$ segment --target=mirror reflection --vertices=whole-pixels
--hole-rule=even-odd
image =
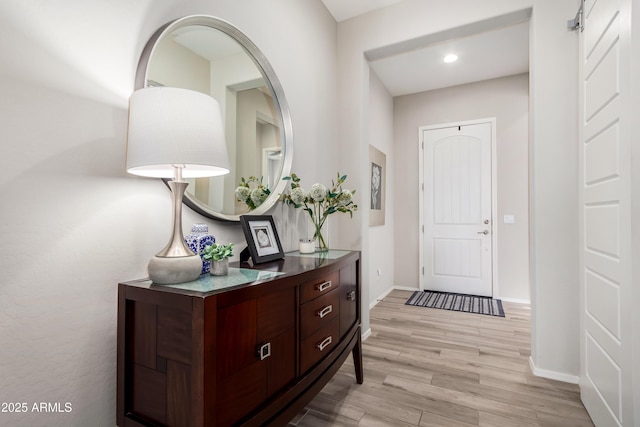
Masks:
[[[231,172],[227,175],[209,178],[190,179],[184,202],[200,213],[217,219],[238,220],[238,216],[245,213],[262,214],[276,202],[282,177],[289,173],[284,166],[290,162],[290,137],[287,133],[288,111],[283,110],[284,97],[274,91],[275,75],[267,76],[266,69],[272,72],[262,54],[236,29],[223,21],[210,17],[200,17],[183,18],[160,30],[148,44],[153,46],[148,56],[144,82],[146,86],[168,86],[185,88],[211,95],[220,103],[225,129]],[[254,176],[272,193],[256,210],[251,210],[246,203],[237,200],[235,191],[242,179],[247,180]]]

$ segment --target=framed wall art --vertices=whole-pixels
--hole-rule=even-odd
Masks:
[[[370,226],[379,226],[385,224],[385,207],[386,185],[386,155],[376,148],[369,144],[370,172]]]

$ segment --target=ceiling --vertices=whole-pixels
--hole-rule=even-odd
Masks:
[[[371,67],[392,96],[399,96],[528,72],[529,68],[529,11],[522,11],[433,35],[387,47],[366,53]],[[405,0],[322,0],[326,7],[338,22],[398,3]],[[459,59],[452,63],[444,63],[443,57],[451,53],[456,54]]]
[[[322,0],[322,1],[333,16],[336,21],[340,22],[347,19],[364,14],[368,12],[402,2],[404,0]]]

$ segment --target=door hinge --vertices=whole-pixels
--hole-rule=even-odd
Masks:
[[[579,30],[580,32],[584,32],[584,0],[582,0],[580,7],[573,19],[567,21],[567,29],[574,31]]]
[[[426,274],[425,273],[424,267],[422,267],[422,275]]]

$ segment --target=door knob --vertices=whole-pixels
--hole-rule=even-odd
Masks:
[[[484,230],[476,233],[479,234],[488,235],[489,233],[489,231],[488,230]]]

